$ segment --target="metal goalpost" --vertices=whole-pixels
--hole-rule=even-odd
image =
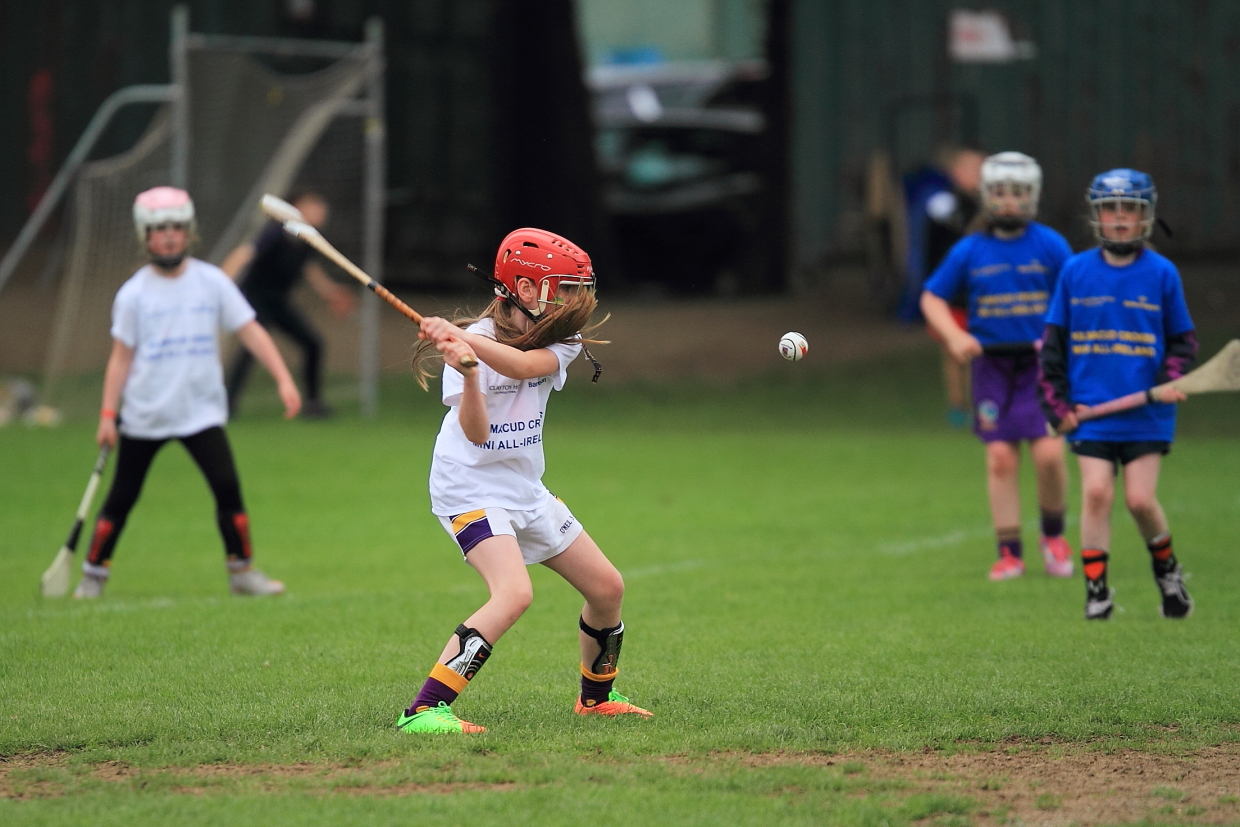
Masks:
[[[172,9],[169,54],[171,83],[130,86],[112,93],[99,108],[0,264],[1,290],[57,206],[72,194],[73,234],[45,370],[44,401],[81,346],[74,339],[84,311],[117,286],[133,250],[104,255],[89,245],[106,246],[100,236],[114,234],[121,219],[121,199],[131,201],[137,189],[101,196],[90,189],[92,181],[112,182],[114,190],[144,186],[155,180],[191,190],[198,205],[206,259],[217,263],[261,223],[257,202],[264,192],[285,193],[338,118],[356,122],[361,133],[358,178],[360,197],[349,213],[356,213],[356,251],[366,272],[382,281],[386,167],[383,22],[375,17],[367,21],[362,43],[192,33],[188,9],[182,5]],[[365,292],[359,310],[359,396],[362,415],[372,418],[378,409],[379,302],[373,294]],[[136,146],[111,159],[88,161],[90,153],[118,111],[138,103],[163,105]],[[256,55],[332,60],[327,68],[305,75],[278,75],[252,61]],[[266,107],[252,99],[255,76],[270,85]],[[238,142],[259,148],[238,163]],[[252,143],[236,133],[249,126],[257,137]],[[225,77],[215,87],[209,77],[213,71]],[[212,119],[225,124],[212,133]]]

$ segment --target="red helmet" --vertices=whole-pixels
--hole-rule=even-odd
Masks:
[[[590,257],[570,241],[554,233],[534,228],[523,228],[511,232],[502,242],[497,253],[494,271],[495,294],[503,299],[515,299],[517,280],[522,277],[531,279],[537,288],[538,304],[537,314],[541,314],[549,303],[553,303],[561,284],[589,288],[594,288],[595,279]]]

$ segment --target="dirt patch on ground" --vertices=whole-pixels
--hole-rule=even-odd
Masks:
[[[319,794],[378,795],[448,794],[479,789],[491,791],[516,789],[519,785],[512,782],[437,782],[419,783],[392,779],[402,773],[400,761],[375,761],[354,763],[234,764],[213,764],[190,767],[149,768],[135,767],[124,762],[108,761],[82,767],[71,767],[66,753],[15,755],[0,759],[0,799],[22,799],[60,797],[99,783],[128,785],[143,789],[153,787],[177,794],[196,795],[228,793],[237,791],[279,793],[303,791]]]
[[[976,804],[971,813],[981,824],[1084,825],[1173,820],[1207,824],[1235,824],[1240,818],[1240,745],[1230,744],[1174,755],[1128,750],[1109,752],[1081,751],[1068,747],[1014,746],[1006,750],[944,754],[934,752],[916,753],[861,752],[833,756],[767,755],[747,757],[742,762],[753,766],[809,763],[837,767],[844,773],[877,780],[905,780],[914,792],[971,798]]]
[[[705,758],[664,758],[665,763],[705,772],[735,772],[735,767],[812,766],[851,778],[858,796],[891,790],[890,782],[897,782],[894,798],[902,801],[921,794],[945,802],[972,801],[959,815],[976,824],[1083,825],[1164,821],[1230,825],[1240,821],[1240,744],[1227,744],[1174,755],[1133,750],[1095,751],[1067,745],[1019,744],[997,750],[905,753],[862,751],[833,755],[790,753],[751,755],[726,754]],[[85,782],[131,784],[190,795],[251,791],[360,795],[443,795],[473,790],[510,790],[520,788],[516,783],[443,782],[413,783],[402,777],[400,761],[335,764],[312,763],[251,765],[217,764],[185,768],[144,769],[108,761],[70,774],[65,753],[0,758],[0,798],[37,798],[64,795]],[[930,804],[928,821],[952,812],[951,805]]]

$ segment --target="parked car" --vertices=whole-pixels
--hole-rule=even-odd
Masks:
[[[763,266],[759,237],[765,188],[765,117],[760,107],[763,81],[769,76],[765,61],[691,62],[628,66],[597,66],[587,76],[594,100],[597,135],[596,155],[603,178],[603,203],[610,217],[627,284],[683,295],[746,293],[747,277]]]

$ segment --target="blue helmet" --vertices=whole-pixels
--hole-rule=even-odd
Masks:
[[[1151,177],[1146,173],[1127,168],[1118,168],[1096,175],[1087,191],[1086,196],[1090,211],[1090,225],[1096,238],[1104,248],[1121,255],[1133,252],[1140,248],[1151,235],[1154,223],[1157,192]],[[1105,237],[1102,231],[1101,213],[1105,210],[1118,210],[1124,205],[1134,209],[1139,232],[1128,240],[1118,240]]]

